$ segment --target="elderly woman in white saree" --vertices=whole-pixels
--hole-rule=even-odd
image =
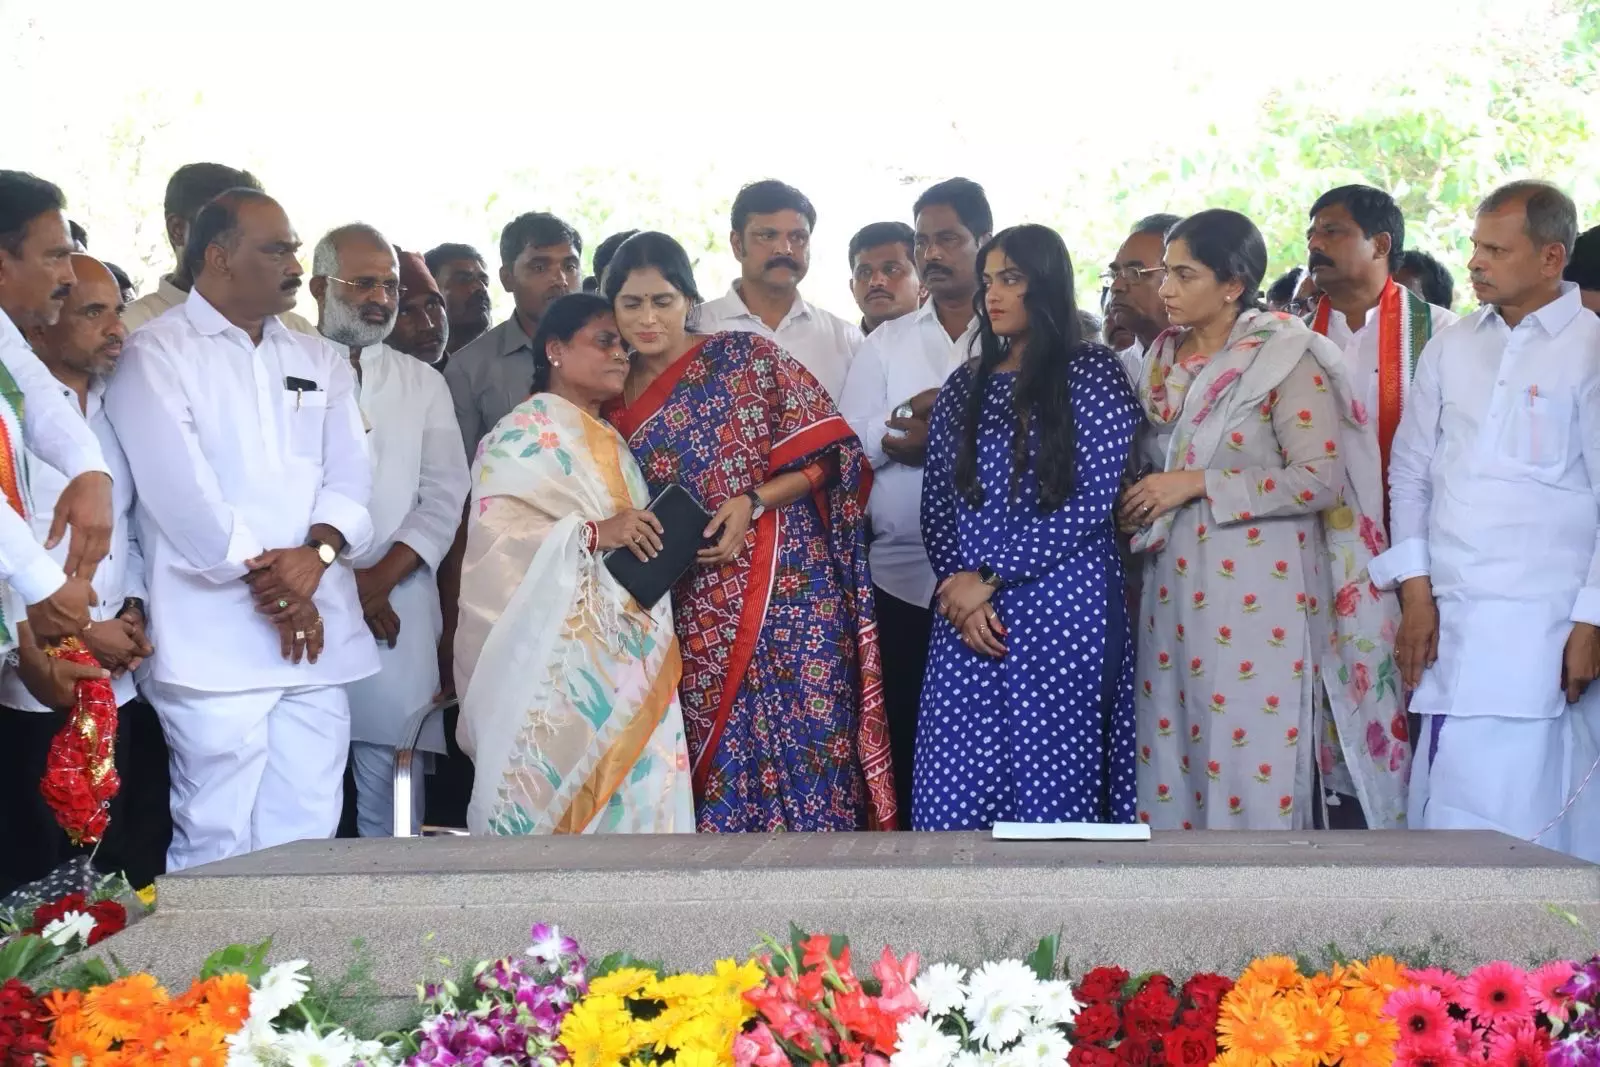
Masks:
[[[647,487],[626,444],[599,416],[599,405],[621,393],[629,366],[608,302],[590,294],[573,294],[550,306],[533,341],[537,367],[532,394],[483,438],[475,463],[454,655],[461,710],[457,737],[476,767],[467,825],[473,834],[694,831],[693,798],[678,688],[682,667],[668,597],[647,612],[617,584],[600,560],[600,552],[623,547],[644,558],[660,549],[660,525],[647,510]]]

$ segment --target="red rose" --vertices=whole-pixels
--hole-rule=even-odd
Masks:
[[[1146,1067],[1157,1062],[1157,1057],[1160,1053],[1158,1041],[1130,1034],[1116,1047],[1116,1062],[1124,1067]]]
[[[1161,1036],[1170,1029],[1178,1007],[1178,1001],[1168,991],[1171,982],[1164,980],[1165,984],[1150,984],[1129,1000],[1124,1008],[1124,1025],[1128,1034],[1154,1038]]]
[[[88,913],[95,919],[95,928],[91,931],[87,944],[92,946],[123,930],[127,923],[127,914],[125,908],[117,901],[105,900],[89,906]]]
[[[1078,999],[1086,1003],[1109,1001],[1121,996],[1123,987],[1130,977],[1127,971],[1119,967],[1100,967],[1088,971],[1078,986],[1077,995]]]
[[[1108,1041],[1116,1037],[1121,1028],[1121,1021],[1115,1007],[1110,1003],[1101,1001],[1089,1004],[1080,1011],[1074,1021],[1074,1041],[1090,1043]]]
[[[1234,984],[1231,979],[1217,974],[1196,974],[1183,985],[1182,994],[1185,1001],[1204,1012],[1215,1014],[1219,1008],[1221,999],[1232,989]]]
[[[1166,1038],[1164,1044],[1164,1057],[1167,1067],[1203,1067],[1213,1061],[1218,1054],[1214,1035],[1209,1029],[1181,1028],[1171,1032]]]
[[[28,932],[39,933],[49,924],[62,918],[69,912],[85,912],[89,910],[84,893],[76,892],[66,895],[53,902],[41,905],[34,911],[34,924]]]
[[[1173,988],[1173,983],[1171,978],[1165,974],[1157,972],[1148,976],[1140,987],[1140,993],[1152,990],[1171,995]]]
[[[1069,1067],[1118,1067],[1118,1057],[1114,1052],[1097,1045],[1082,1043],[1074,1043],[1069,1052],[1067,1060]]]

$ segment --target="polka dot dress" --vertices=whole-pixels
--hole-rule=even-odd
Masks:
[[[951,624],[937,617],[920,708],[913,785],[912,827],[919,830],[986,829],[997,821],[1132,822],[1136,813],[1132,643],[1112,517],[1119,483],[1140,415],[1124,371],[1114,354],[1099,345],[1083,344],[1068,365],[1076,436],[1074,492],[1058,510],[1041,514],[1036,469],[1040,445],[1036,426],[1030,432],[1028,467],[1012,492],[1015,374],[993,374],[985,381],[977,463],[986,501],[976,509],[959,496],[954,484],[955,459],[973,374],[967,366],[952,375],[933,410],[924,479],[922,520],[925,543],[938,578],[990,565],[1006,584],[991,600],[1007,630],[1005,658],[996,660],[969,650]]]

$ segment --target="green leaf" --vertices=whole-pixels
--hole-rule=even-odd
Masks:
[[[1026,957],[1025,962],[1040,981],[1049,981],[1056,975],[1060,946],[1060,934],[1042,937],[1032,952]]]
[[[626,968],[637,968],[651,971],[659,978],[664,978],[667,972],[662,961],[652,961],[640,959],[625,951],[611,953],[589,968],[588,976],[591,981]]]
[[[201,969],[199,977],[204,980],[224,974],[241,973],[254,982],[259,980],[267,970],[265,959],[271,945],[270,938],[256,945],[234,944],[224,947],[208,957]]]
[[[52,944],[41,936],[29,934],[16,937],[0,948],[0,983],[13,977],[25,982],[51,967],[66,955],[66,949]]]

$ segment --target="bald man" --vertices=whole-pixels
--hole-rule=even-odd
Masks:
[[[111,827],[95,862],[105,872],[125,872],[136,887],[149,884],[162,870],[166,842],[158,838],[166,809],[165,750],[152,710],[138,699],[133,673],[152,649],[145,632],[143,557],[132,529],[134,482],[102,404],[106,380],[121,355],[126,334],[121,318],[124,303],[118,282],[101,262],[80,252],[69,257],[77,281],[64,300],[58,321],[30,330],[31,345],[75,411],[79,412],[95,435],[112,478],[113,523],[109,550],[92,578],[91,624],[82,638],[111,676],[120,715],[116,761],[125,783],[114,804]],[[43,876],[69,858],[72,848],[38,792],[50,741],[63,724],[74,699],[73,682],[61,661],[47,657],[27,635],[19,642],[16,666],[0,672],[0,738],[0,809],[8,812],[0,836],[0,862],[10,866],[13,881],[25,882]],[[49,515],[69,479],[32,452],[27,455],[30,491],[38,514]],[[138,817],[124,817],[124,799],[131,793],[146,798],[154,788],[157,804],[141,804]],[[65,561],[65,543],[50,552],[58,563]]]

